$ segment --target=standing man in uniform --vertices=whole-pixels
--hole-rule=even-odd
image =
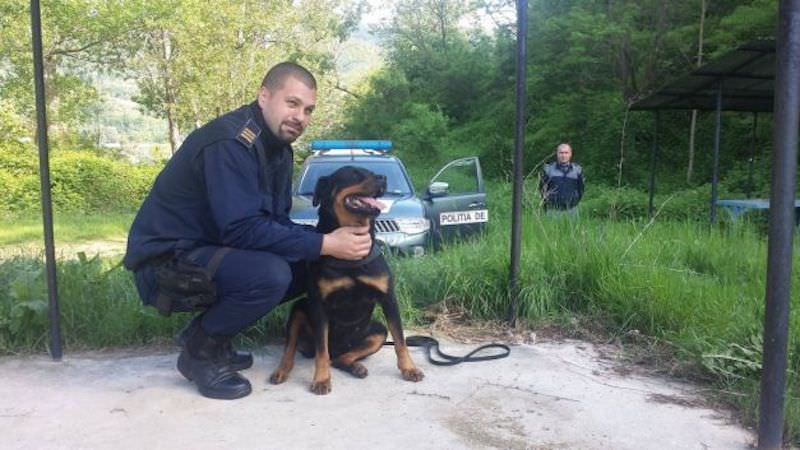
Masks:
[[[582,166],[572,162],[572,147],[565,142],[557,146],[556,161],[546,164],[541,175],[539,187],[545,211],[549,214],[562,214],[577,215],[577,206],[584,193],[584,182]]]
[[[372,244],[368,227],[344,227],[325,235],[317,233],[313,227],[294,224],[289,219],[293,158],[291,144],[306,130],[316,103],[316,79],[307,69],[289,61],[272,67],[264,78],[255,101],[223,115],[192,132],[162,170],[137,214],[130,231],[124,265],[135,273],[135,282],[143,303],[157,307],[164,316],[174,312],[201,311],[178,336],[182,349],[177,364],[180,373],[195,384],[202,396],[235,400],[251,393],[250,382],[237,372],[252,366],[252,355],[234,351],[230,340],[284,301],[304,291],[305,262],[327,254],[342,259],[356,260],[367,256]]]

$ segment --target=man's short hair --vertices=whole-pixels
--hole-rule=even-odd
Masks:
[[[291,62],[281,62],[270,69],[265,76],[261,85],[270,90],[276,90],[282,88],[285,81],[288,77],[293,76],[311,89],[316,90],[317,86],[316,80],[312,73],[301,65]]]

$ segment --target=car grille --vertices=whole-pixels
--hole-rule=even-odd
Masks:
[[[400,230],[395,220],[380,219],[375,222],[377,232],[396,232]]]

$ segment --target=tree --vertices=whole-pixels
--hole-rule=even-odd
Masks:
[[[131,35],[148,13],[143,1],[110,0],[102,2],[87,0],[44,0],[41,6],[44,72],[49,126],[55,139],[75,132],[79,124],[87,118],[89,109],[97,100],[97,93],[86,80],[86,75],[95,70],[104,70],[122,66],[130,53]],[[26,122],[32,131],[34,120],[33,68],[30,29],[29,3],[24,0],[0,0],[0,26],[4,32],[0,45],[0,97],[13,104],[21,116],[29,118]]]
[[[695,141],[697,117],[697,110],[692,110],[690,128],[689,147],[689,151],[687,167],[687,173],[686,178],[687,184],[691,183],[694,161]],[[701,4],[699,25],[697,59],[697,68],[702,65],[703,50],[704,28],[705,18],[707,9],[706,6],[706,0],[701,0]]]
[[[170,141],[173,151],[177,148],[180,128],[191,129],[224,112],[252,99],[266,71],[271,65],[284,60],[294,60],[307,66],[315,72],[326,89],[325,74],[333,69],[333,51],[335,44],[347,36],[354,23],[352,16],[358,14],[357,6],[337,0],[291,2],[250,0],[239,2],[222,2],[209,9],[207,1],[185,0],[175,1],[160,0],[151,2],[165,13],[148,26],[141,36],[142,44],[134,65],[141,94],[135,98],[144,108],[168,120]]]

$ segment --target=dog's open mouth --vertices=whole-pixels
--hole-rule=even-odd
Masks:
[[[345,197],[344,202],[345,207],[351,212],[359,214],[378,215],[385,206],[385,204],[371,196],[360,194],[355,194]]]

